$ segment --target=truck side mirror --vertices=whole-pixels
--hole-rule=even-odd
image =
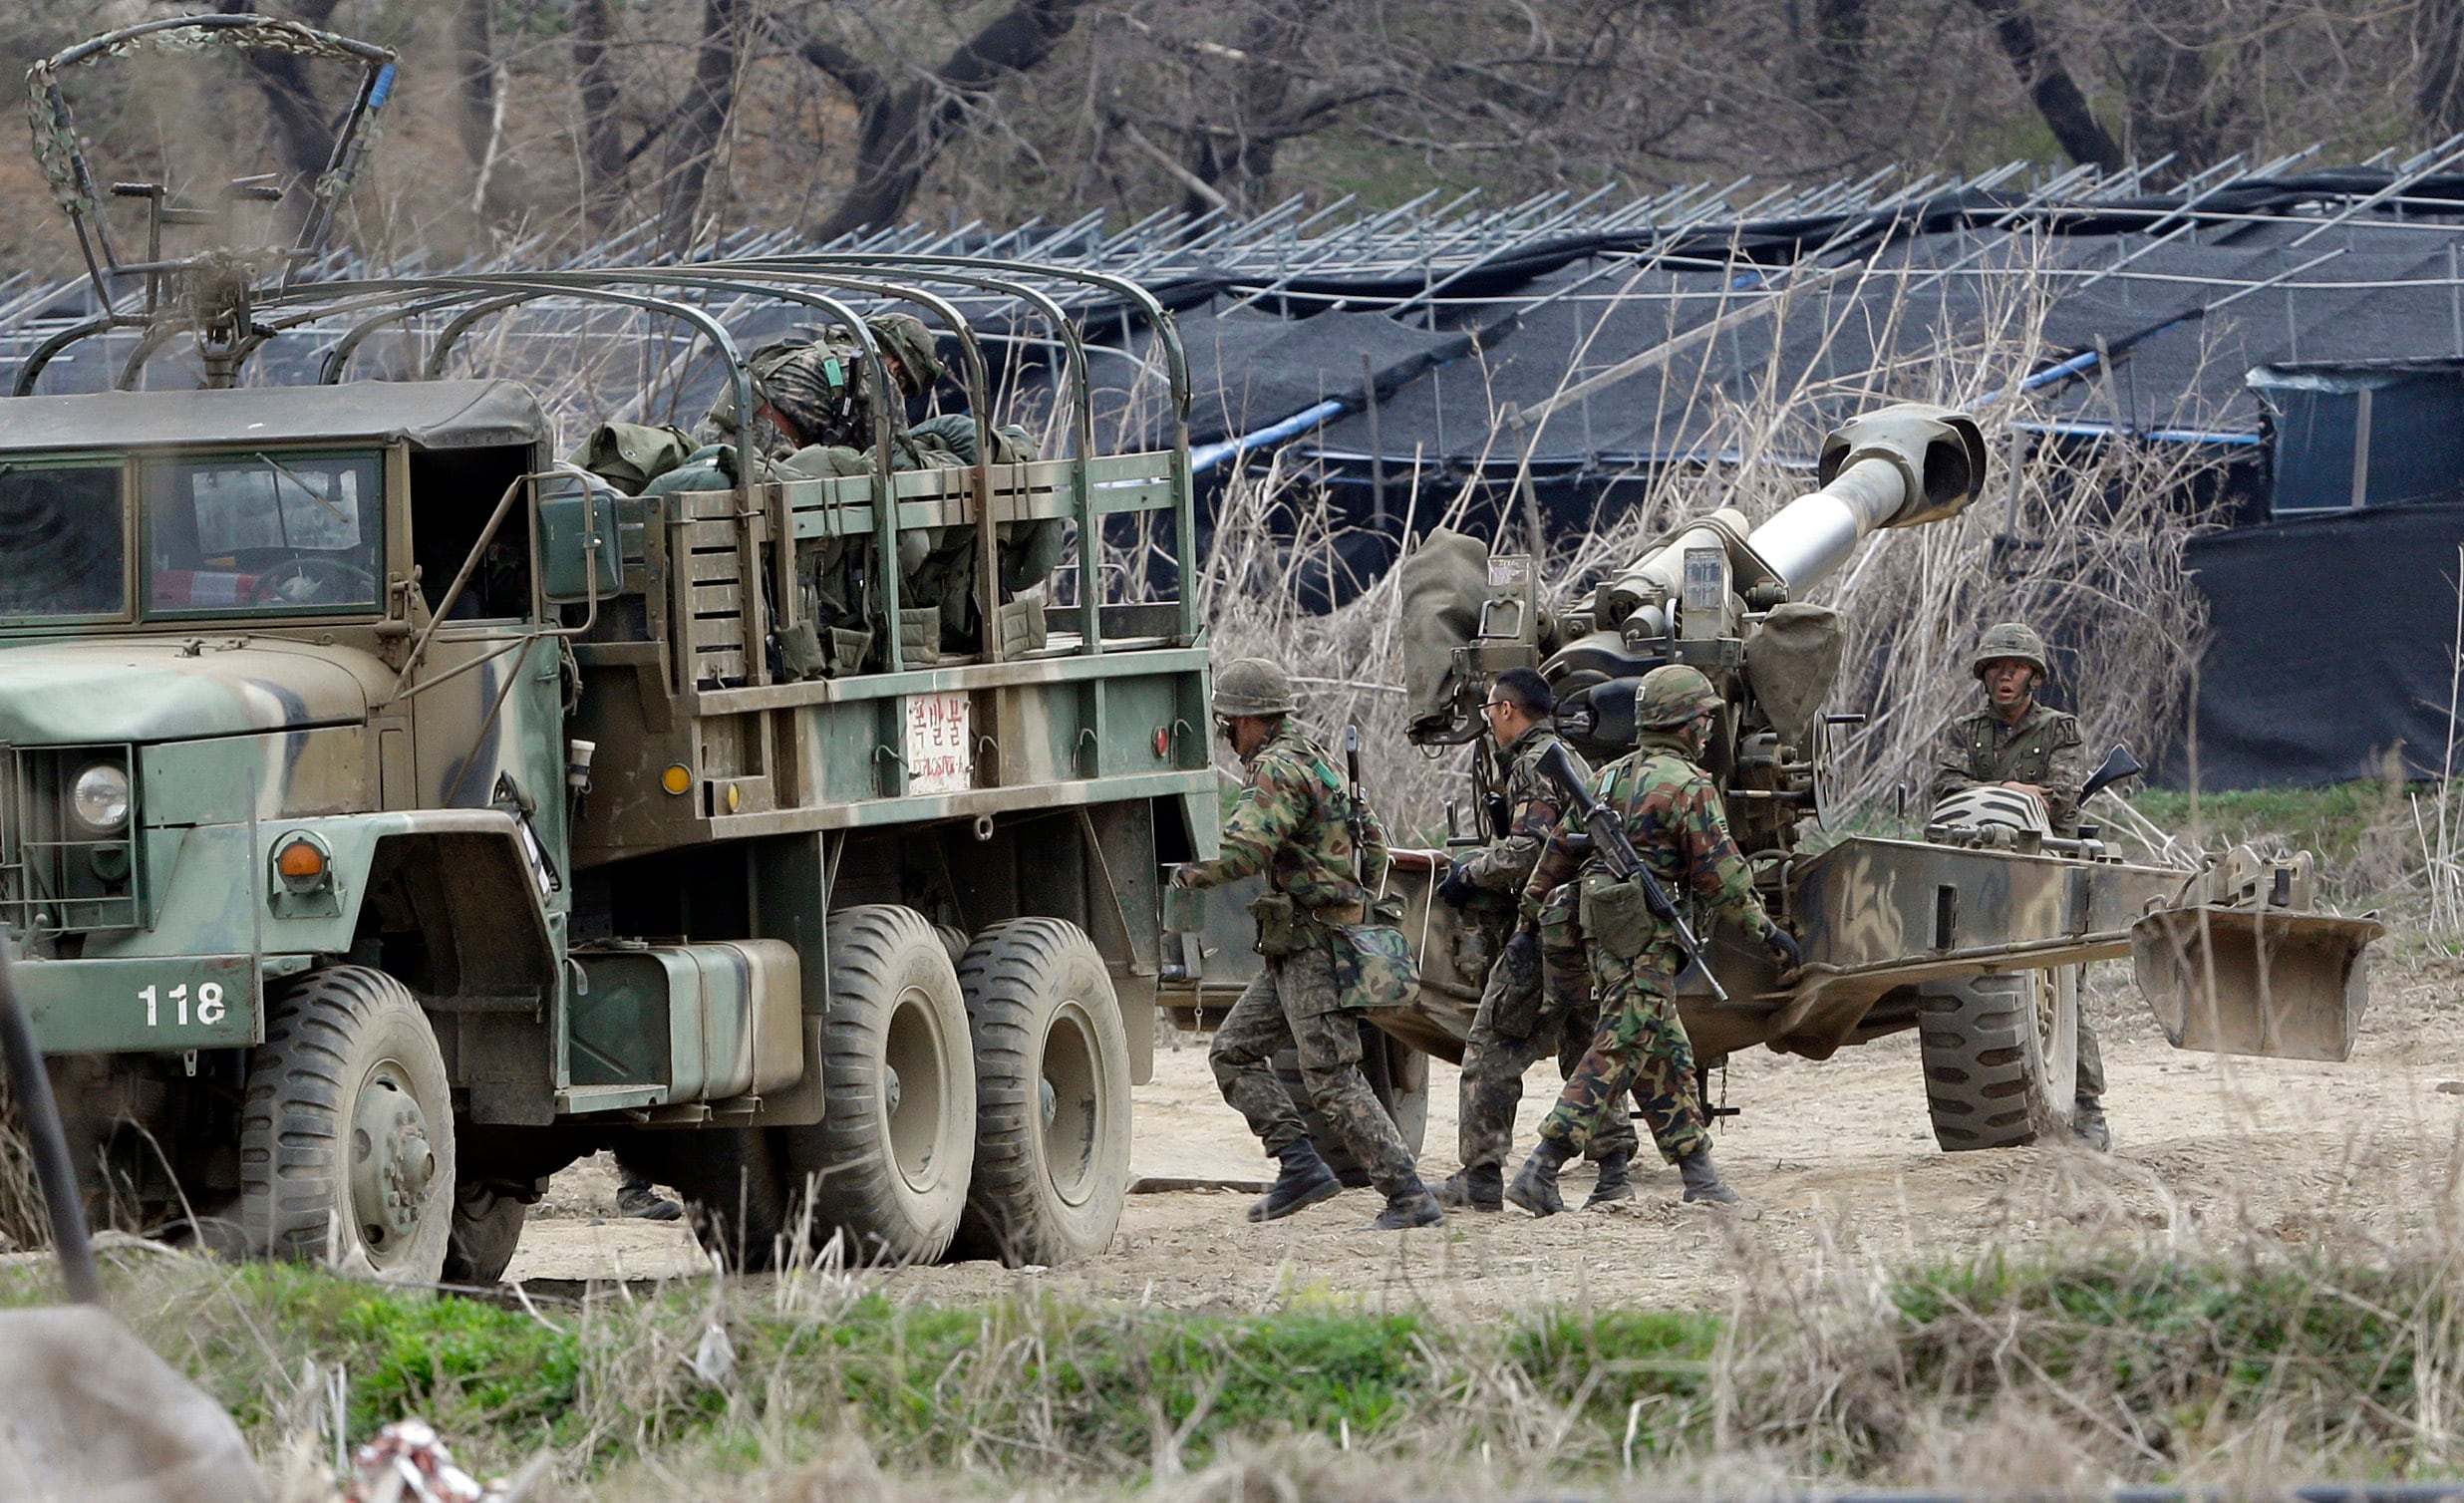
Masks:
[[[538,478],[537,547],[542,599],[551,604],[581,603],[595,597],[604,599],[622,593],[623,560],[619,537],[619,492],[584,473],[572,470]]]
[[[2087,798],[2105,787],[2122,779],[2143,773],[2145,769],[2125,744],[2116,743],[2103,761],[2082,787],[2079,800],[2083,805]]]

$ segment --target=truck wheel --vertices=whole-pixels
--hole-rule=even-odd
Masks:
[[[389,1282],[435,1284],[443,1272],[454,1222],[455,1132],[447,1073],[428,1018],[408,990],[390,976],[367,967],[337,966],[309,974],[268,1009],[265,1041],[251,1055],[241,1120],[241,1220],[247,1247],[254,1255],[314,1261]]]
[[[1361,1021],[1362,1051],[1361,1068],[1378,1100],[1395,1124],[1406,1148],[1417,1158],[1424,1141],[1427,1116],[1427,1056],[1366,1021]],[[1362,1188],[1371,1184],[1366,1169],[1357,1162],[1348,1146],[1319,1113],[1300,1074],[1296,1048],[1288,1047],[1278,1052],[1273,1060],[1278,1078],[1299,1110],[1319,1152],[1348,1188]]]
[[[529,1205],[539,1197],[534,1191],[526,1200],[517,1188],[500,1181],[465,1181],[457,1187],[449,1247],[442,1276],[447,1283],[483,1286],[498,1283],[516,1251]]]
[[[1008,1266],[1051,1265],[1100,1253],[1109,1245],[1124,1205],[1131,1144],[1131,1105],[1126,1038],[1109,972],[1100,953],[1078,926],[1055,918],[1021,918],[992,926],[973,942],[958,972],[971,1027],[978,1103],[972,1181],[956,1244],[963,1256],[997,1258]]]
[[[689,1222],[701,1246],[733,1269],[763,1271],[774,1267],[783,1240],[792,1230],[791,1192],[793,1173],[782,1163],[773,1128],[682,1128],[640,1131],[616,1148],[620,1161],[677,1190],[686,1202]]]
[[[828,915],[829,1006],[823,1024],[824,1117],[817,1125],[781,1129],[792,1175],[813,1185],[815,1238],[843,1232],[850,1258],[904,1264],[937,1260],[949,1246],[966,1202],[975,1138],[976,1094],[961,988],[943,941],[921,914],[900,905],[861,905]]]
[[[1918,1032],[1930,1113],[1938,1144],[1950,1152],[2025,1145],[2066,1133],[2074,1108],[2080,966],[2002,973],[1925,987]]]

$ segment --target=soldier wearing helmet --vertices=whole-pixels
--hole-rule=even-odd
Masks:
[[[1342,1190],[1272,1066],[1276,1052],[1292,1044],[1313,1102],[1387,1200],[1373,1228],[1393,1229],[1438,1224],[1444,1213],[1420,1180],[1413,1157],[1362,1072],[1361,1023],[1346,1007],[1334,970],[1334,926],[1361,923],[1390,864],[1385,825],[1336,772],[1332,757],[1297,724],[1294,689],[1284,669],[1264,658],[1243,658],[1226,665],[1214,679],[1213,711],[1217,729],[1249,771],[1247,783],[1224,825],[1219,859],[1182,864],[1171,875],[1174,885],[1206,889],[1263,871],[1270,891],[1252,906],[1264,968],[1220,1024],[1209,1056],[1219,1087],[1282,1166],[1271,1188],[1247,1213],[1252,1222],[1282,1218],[1332,1197]],[[1356,813],[1363,836],[1357,876],[1352,825]]]
[[[2048,676],[2048,658],[2042,639],[2029,627],[2015,622],[1994,625],[1983,635],[1970,667],[1986,692],[1987,707],[1953,721],[1941,746],[1932,786],[1933,800],[1970,786],[1997,783],[2033,794],[2044,801],[2051,826],[2058,835],[2076,834],[2080,790],[2089,774],[2082,734],[2074,717],[2038,703],[2034,693]]]
[[[2041,636],[2023,623],[2007,622],[1992,626],[1982,636],[1971,666],[1987,697],[1986,707],[1952,720],[1940,745],[1931,789],[1934,801],[1972,785],[2001,784],[2041,798],[2054,833],[2067,836],[2077,832],[2081,788],[2090,774],[2083,736],[2075,717],[2037,702],[2036,691],[2048,676],[2049,659]],[[2100,1103],[2105,1084],[2097,1041],[2083,1016],[2079,1023],[2073,1132],[2098,1150],[2110,1146],[2110,1132]]]
[[[1475,754],[1495,756],[1497,796],[1487,845],[1451,866],[1436,895],[1463,912],[1463,925],[1486,941],[1481,952],[1493,955],[1465,1047],[1460,1075],[1459,1170],[1434,1188],[1441,1203],[1484,1212],[1503,1209],[1503,1161],[1510,1150],[1524,1074],[1538,1058],[1554,1050],[1563,1074],[1571,1074],[1595,1032],[1588,966],[1572,928],[1574,888],[1566,886],[1534,915],[1518,915],[1519,902],[1560,821],[1562,794],[1538,767],[1547,751],[1562,744],[1552,725],[1555,698],[1546,680],[1533,668],[1511,668],[1495,675],[1483,704],[1490,744]],[[1634,1197],[1628,1170],[1637,1141],[1629,1116],[1612,1110],[1585,1150],[1600,1166],[1588,1207]]]
[[[1662,1155],[1681,1170],[1687,1202],[1734,1204],[1739,1200],[1714,1168],[1694,1077],[1694,1058],[1675,1003],[1675,982],[1686,961],[1673,929],[1649,913],[1638,883],[1619,880],[1596,854],[1582,866],[1580,917],[1591,960],[1602,1026],[1540,1129],[1540,1142],[1505,1191],[1505,1198],[1541,1217],[1563,1209],[1556,1175],[1632,1088]],[[1727,925],[1767,945],[1788,971],[1801,961],[1796,942],[1770,919],[1754,893],[1749,869],[1727,830],[1722,797],[1698,762],[1724,703],[1707,678],[1690,665],[1666,665],[1647,674],[1636,692],[1639,749],[1601,771],[1596,792],[1600,802],[1621,813],[1636,852],[1673,897],[1693,893]],[[1566,849],[1562,830],[1551,854]]]
[[[812,446],[860,449],[873,443],[870,367],[853,333],[833,327],[814,339],[781,340],[757,349],[746,359],[756,402],[755,440],[764,456],[776,461]],[[906,434],[906,401],[932,388],[942,371],[931,332],[914,315],[892,312],[870,315],[864,321],[892,386],[886,408],[894,438]],[[705,421],[704,442],[730,443],[736,430],[733,389],[725,390]]]

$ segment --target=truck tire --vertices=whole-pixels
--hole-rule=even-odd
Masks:
[[[497,1284],[516,1252],[529,1204],[540,1198],[501,1181],[465,1181],[457,1187],[452,1228],[442,1278],[446,1283],[480,1286]]]
[[[702,1247],[732,1269],[756,1272],[773,1268],[793,1227],[792,1196],[795,1177],[784,1161],[773,1128],[681,1128],[639,1132],[618,1148],[620,1159],[676,1190],[686,1201],[687,1219]]]
[[[1417,1158],[1424,1141],[1427,1116],[1427,1056],[1368,1022],[1359,1021],[1362,1043],[1361,1068],[1374,1094],[1395,1124],[1406,1148]],[[1288,1046],[1276,1052],[1273,1062],[1279,1080],[1300,1112],[1319,1152],[1348,1188],[1366,1188],[1370,1183],[1366,1168],[1359,1164],[1340,1135],[1334,1132],[1316,1107],[1300,1074],[1296,1048]]]
[[[972,1179],[955,1246],[959,1256],[997,1258],[1007,1266],[1053,1265],[1100,1253],[1109,1245],[1122,1211],[1129,1175],[1131,1108],[1127,1044],[1114,989],[1103,956],[1081,930],[1065,920],[1032,916],[996,924],[973,940],[958,971],[971,1028],[978,1104]]]
[[[850,1262],[931,1263],[948,1250],[965,1205],[973,1157],[977,1107],[967,1020],[958,978],[942,939],[920,913],[904,906],[875,904],[842,909],[827,918],[829,1002],[823,1025],[824,1116],[813,1126],[781,1128],[794,1185],[812,1185],[814,1238],[843,1233]]]
[[[1919,1039],[1931,1120],[1938,1143],[1947,1152],[2020,1146],[2066,1135],[2074,1109],[2080,966],[2008,972],[1925,986],[1919,1021]]]
[[[454,1223],[457,1148],[448,1077],[429,1019],[406,987],[381,971],[347,964],[309,973],[267,1009],[264,1043],[251,1053],[240,1131],[240,1221],[251,1255],[316,1262],[386,1282],[433,1285],[443,1273]]]

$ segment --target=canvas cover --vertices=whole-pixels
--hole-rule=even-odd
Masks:
[[[1400,640],[1408,711],[1413,723],[1432,718],[1442,719],[1458,687],[1452,677],[1452,653],[1471,641],[1477,631],[1482,604],[1488,597],[1486,544],[1474,537],[1441,528],[1432,531],[1399,563]]]

